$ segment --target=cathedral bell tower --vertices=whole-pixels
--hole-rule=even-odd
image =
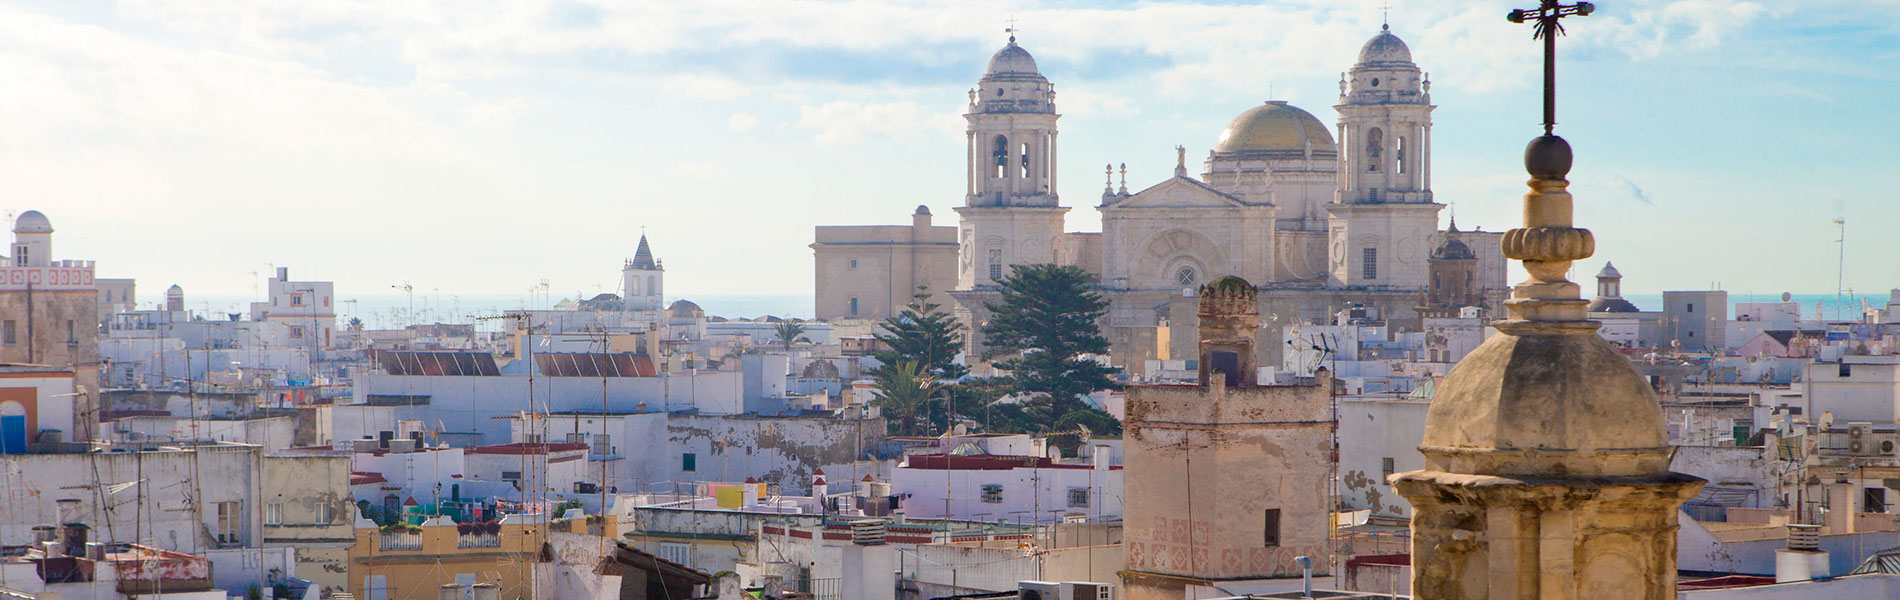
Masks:
[[[1008,44],[991,57],[987,71],[969,93],[967,140],[966,204],[956,209],[961,217],[959,289],[993,286],[995,281],[1009,274],[1010,265],[1054,262],[1054,246],[1062,231],[1065,208],[1058,206],[1056,170],[1057,128],[1053,85],[1038,71],[1035,59],[1011,37]]]
[[[1444,206],[1434,203],[1430,185],[1430,83],[1412,60],[1408,47],[1385,27],[1364,45],[1358,61],[1342,79],[1340,104],[1335,106],[1339,117],[1338,186],[1333,203],[1328,205],[1331,284],[1338,286],[1418,289],[1426,287],[1425,257],[1429,248],[1429,237],[1437,231],[1436,215]]]

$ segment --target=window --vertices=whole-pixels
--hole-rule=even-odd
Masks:
[[[1176,274],[1176,278],[1179,284],[1183,286],[1189,286],[1194,283],[1196,276],[1195,268],[1184,266]]]
[[[314,523],[321,525],[328,525],[332,523],[332,508],[329,503],[319,502],[316,506]]]
[[[16,249],[15,266],[28,266],[28,261],[29,247],[24,245],[18,245]]]
[[[1405,138],[1401,136],[1396,139],[1395,151],[1394,155],[1395,163],[1395,171],[1399,174],[1406,174],[1406,149]]]
[[[981,502],[985,503],[998,504],[1003,501],[1003,486],[999,484],[984,484],[981,489]]]
[[[282,511],[283,507],[282,503],[269,503],[266,505],[265,518],[265,525],[280,525],[283,523],[282,518]]]
[[[7,345],[14,345],[18,343],[17,340],[16,321],[12,320],[6,320],[0,323],[0,343]]]
[[[506,481],[517,481],[521,479],[521,471],[502,471],[501,478]]]
[[[691,566],[691,545],[687,543],[675,542],[660,542],[657,547],[655,555],[662,559],[684,566]]]
[[[1852,369],[1850,364],[1843,359],[1839,364],[1837,370],[1837,376],[1841,378],[1847,378],[1852,376]]]
[[[600,434],[595,437],[592,445],[593,453],[599,455],[608,455],[613,453],[611,442],[611,436],[607,434]]]
[[[300,294],[294,294],[290,296],[291,303],[290,301],[291,306],[303,306],[303,296]]]
[[[1020,177],[1025,178],[1029,178],[1030,166],[1030,160],[1029,145],[1026,143],[1021,144],[1020,165]]]
[[[304,330],[302,326],[290,326],[290,337],[294,339],[301,339],[303,336]]]
[[[1070,487],[1068,490],[1068,506],[1071,508],[1087,508],[1089,505],[1090,489],[1086,487]]]
[[[854,270],[858,268],[858,259],[850,259],[848,268]]]
[[[994,178],[1003,178],[1007,176],[1008,157],[1008,143],[1005,136],[999,135],[994,138],[993,160],[994,164],[992,174]],[[1001,91],[1000,88],[998,91],[1000,96]]]
[[[1369,247],[1362,249],[1362,278],[1368,280],[1377,279],[1377,249]]]
[[[77,338],[75,321],[69,319],[66,322],[67,343],[71,344],[75,344],[78,342]]]
[[[1379,87],[1380,79],[1375,77],[1370,80],[1371,87]]]
[[[387,580],[387,575],[370,575],[365,578],[365,591],[368,597],[364,600],[388,600],[389,596],[389,588]]]
[[[859,298],[854,296],[849,298],[848,314],[854,316],[859,313]]]
[[[682,455],[681,471],[686,472],[696,472],[696,454],[692,453],[686,453]]]
[[[1885,513],[1887,508],[1886,503],[1886,488],[1878,488],[1870,487],[1864,488],[1863,507],[1863,512],[1872,513]]]
[[[1269,547],[1280,546],[1280,509],[1266,509],[1264,516],[1264,531],[1263,538],[1264,546]]]
[[[1382,152],[1384,143],[1382,129],[1374,128],[1367,133],[1366,150],[1366,156],[1369,172],[1379,172]]]
[[[1002,279],[1002,258],[1000,249],[990,249],[988,252],[988,267],[989,279],[993,281]]]
[[[216,502],[217,527],[216,540],[220,543],[239,543],[242,515],[237,501]]]
[[[579,433],[567,433],[565,442],[570,443],[585,443],[586,437],[587,434]]]
[[[1694,313],[1694,304],[1689,302],[1686,306],[1686,313]]]
[[[1392,457],[1384,457],[1382,460],[1382,474],[1389,477],[1395,473],[1395,459]]]

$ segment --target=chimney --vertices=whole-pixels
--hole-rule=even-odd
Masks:
[[[57,528],[50,525],[42,525],[32,527],[35,545],[40,545],[46,542],[52,542],[56,540],[58,535]]]
[[[1226,387],[1256,386],[1254,347],[1259,328],[1258,291],[1252,284],[1239,277],[1225,276],[1203,285],[1199,291],[1198,310],[1200,339],[1199,346],[1199,382],[1208,386],[1217,372]]]
[[[59,524],[76,523],[82,521],[81,510],[81,501],[77,499],[61,499],[56,502],[56,513]]]
[[[1827,510],[1824,521],[1831,534],[1854,533],[1857,510],[1854,497],[1855,485],[1841,480],[1826,486],[1827,502]]]
[[[466,588],[461,583],[448,583],[440,585],[438,599],[441,600],[466,600],[467,596]]]
[[[477,583],[471,587],[473,600],[500,600],[500,589],[498,585],[493,583]]]
[[[751,507],[756,505],[760,502],[759,484],[755,477],[748,477],[742,487],[742,507]]]
[[[1094,470],[1103,471],[1109,470],[1111,465],[1111,450],[1109,445],[1103,444],[1096,444],[1091,456],[1092,462],[1092,466]]]
[[[1830,573],[1828,553],[1818,548],[1820,526],[1805,524],[1788,524],[1788,547],[1776,551],[1775,577],[1777,583],[1798,582],[1812,579],[1828,577]]]
[[[82,523],[73,522],[64,524],[61,528],[60,553],[65,556],[86,557],[86,550],[88,534],[88,526]]]
[[[842,547],[842,600],[888,600],[896,597],[897,569],[896,553],[894,548],[884,543],[885,524],[880,520],[852,520],[852,544]]]
[[[823,511],[823,503],[827,497],[828,493],[828,485],[823,475],[818,475],[814,479],[811,485],[811,497],[820,503],[820,510]]]
[[[277,267],[276,272],[276,278],[281,282],[288,280],[287,273],[287,267]]]

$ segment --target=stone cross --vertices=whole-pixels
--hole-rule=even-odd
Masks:
[[[1544,41],[1544,119],[1543,124],[1546,135],[1551,135],[1554,124],[1555,94],[1554,88],[1555,72],[1555,36],[1565,33],[1559,19],[1568,16],[1587,16],[1596,10],[1591,2],[1579,2],[1569,5],[1560,4],[1558,0],[1542,0],[1539,8],[1530,10],[1514,9],[1506,16],[1512,23],[1535,22],[1533,37]]]

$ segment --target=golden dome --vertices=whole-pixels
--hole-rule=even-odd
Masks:
[[[1329,130],[1321,121],[1306,111],[1282,101],[1269,101],[1263,105],[1246,111],[1233,120],[1222,132],[1214,147],[1217,152],[1284,151],[1303,152],[1309,143],[1314,150],[1334,150],[1334,142]]]

